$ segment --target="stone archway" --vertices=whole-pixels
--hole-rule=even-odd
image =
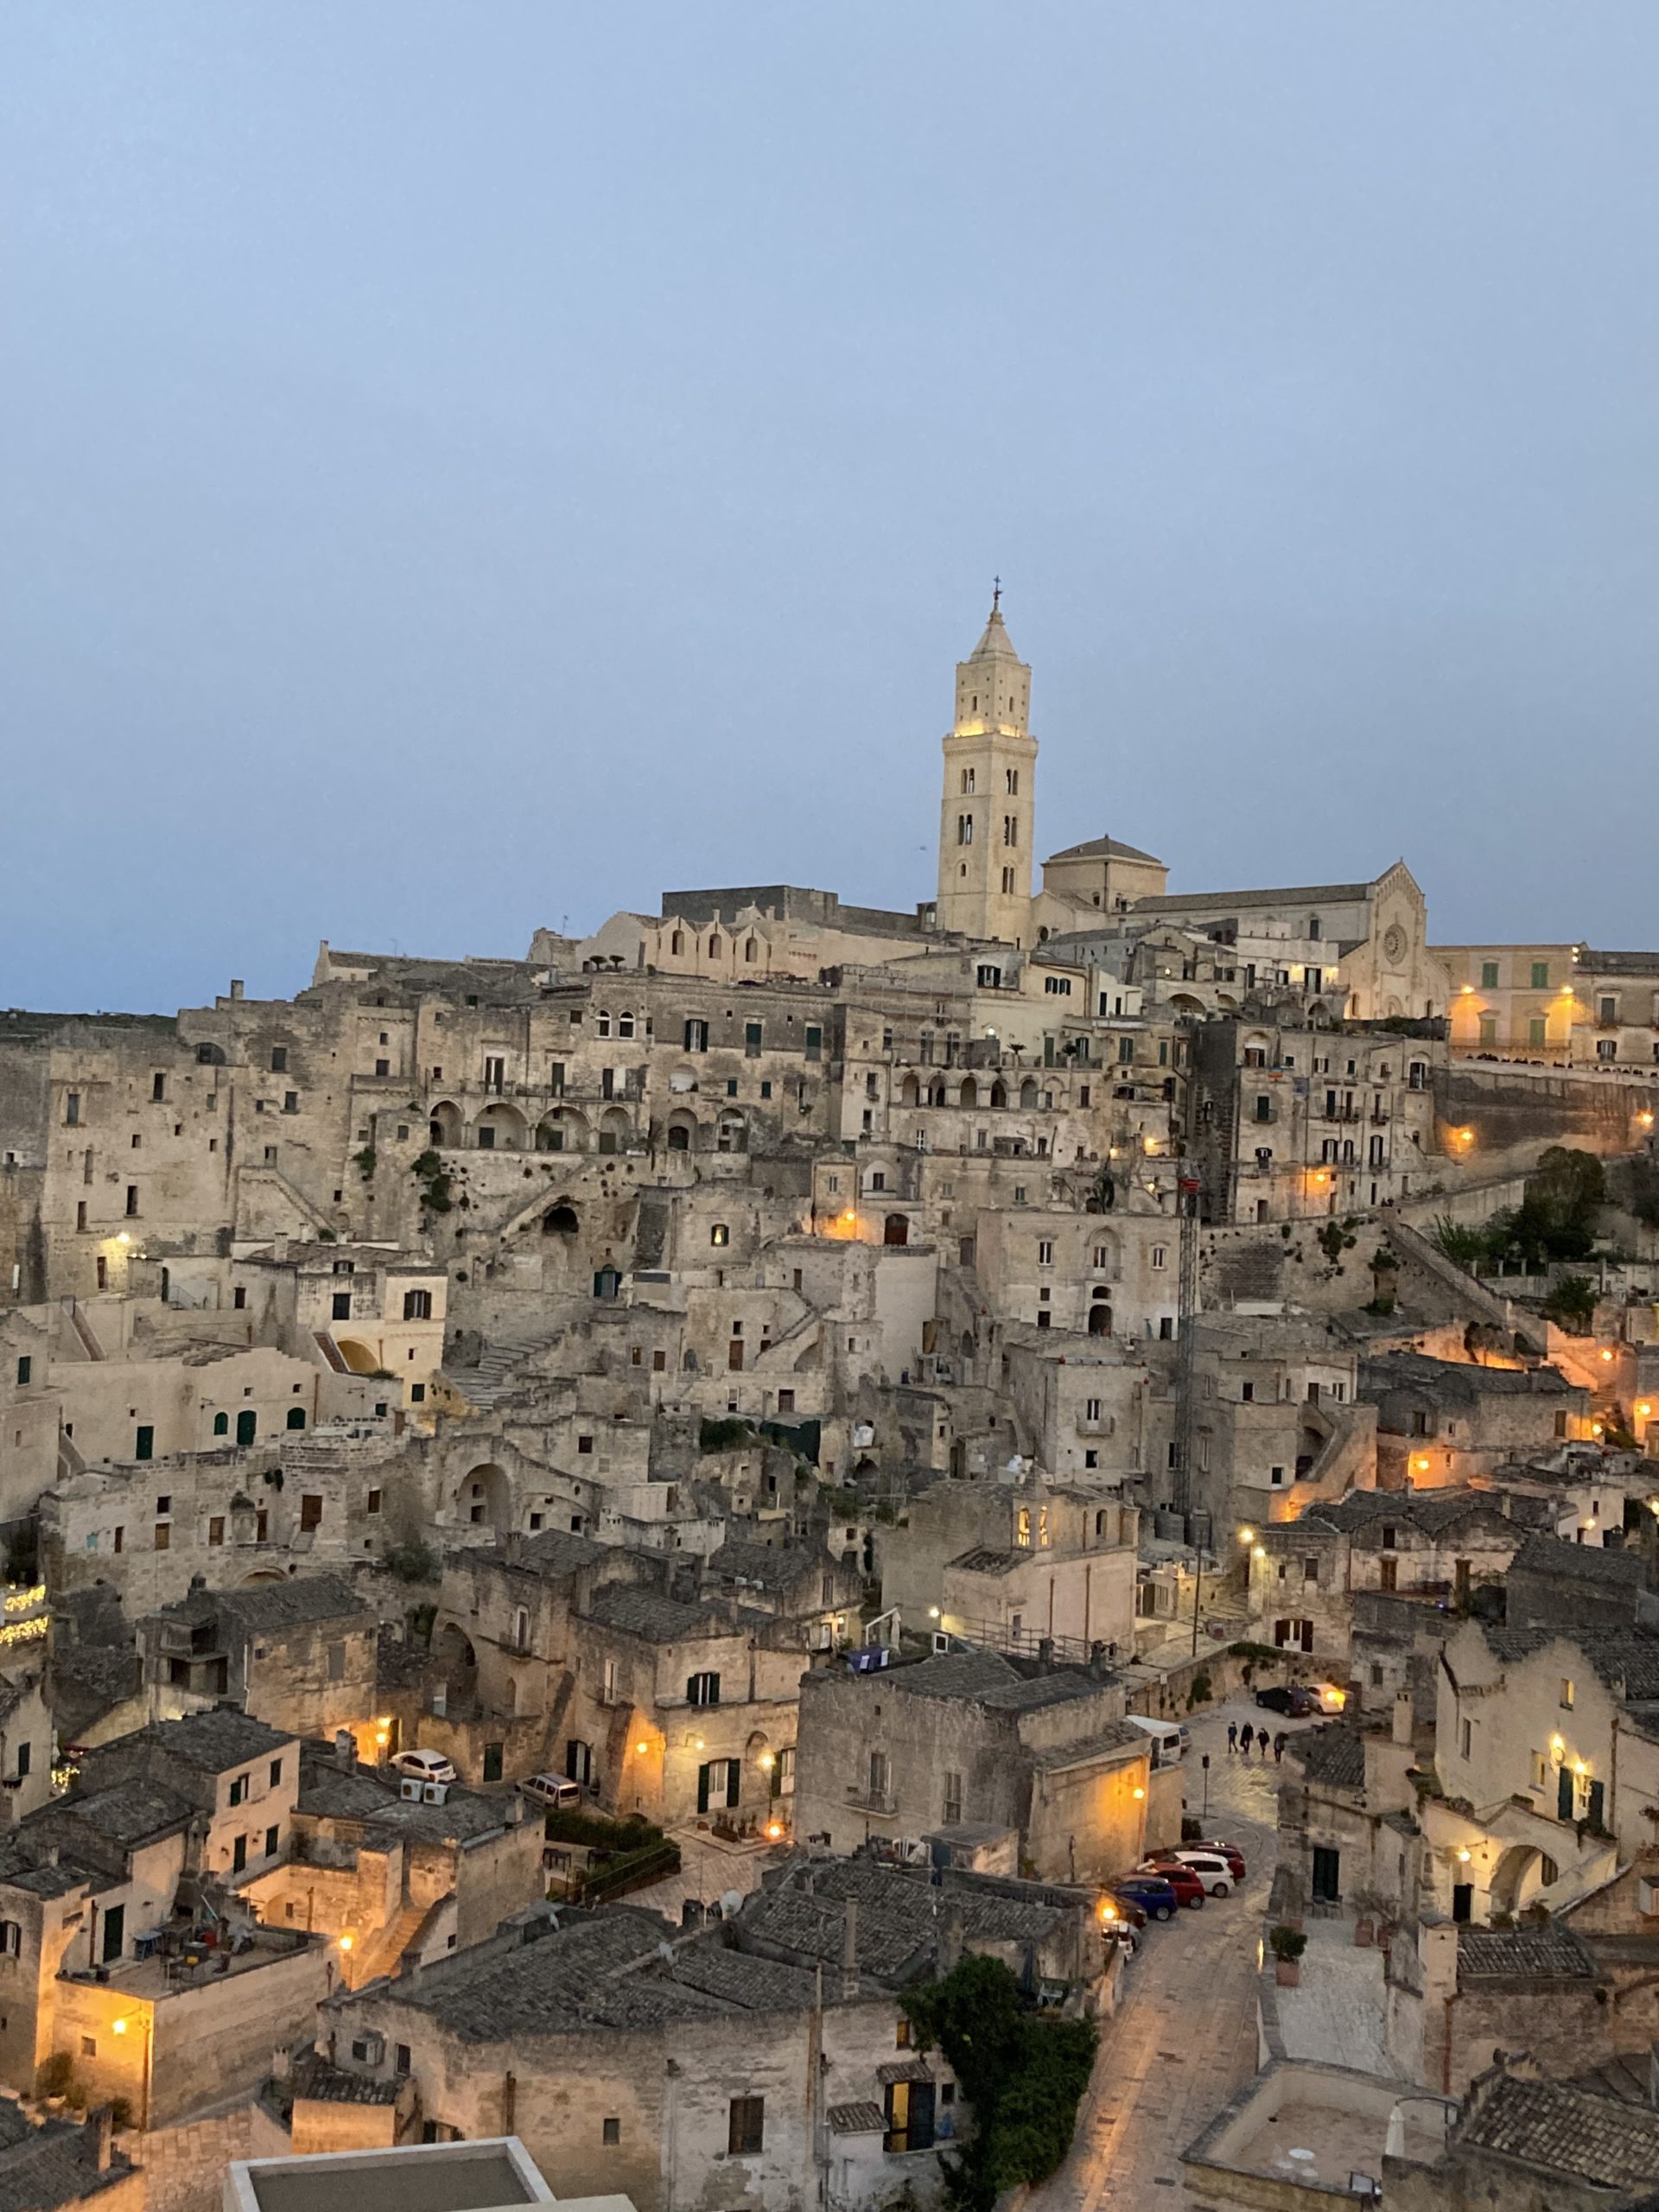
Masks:
[[[530,1133],[525,1117],[516,1106],[499,1101],[486,1108],[478,1116],[474,1128],[474,1143],[478,1149],[527,1150]]]
[[[493,1463],[483,1463],[472,1468],[461,1482],[457,1497],[458,1520],[464,1525],[490,1528],[503,1535],[512,1529],[512,1484],[504,1469]]]
[[[1560,1879],[1560,1870],[1556,1861],[1532,1845],[1514,1845],[1503,1851],[1495,1869],[1491,1886],[1491,1910],[1495,1913],[1516,1914],[1523,1910],[1541,1892]]]
[[[432,1641],[432,1653],[451,1695],[470,1696],[475,1688],[477,1668],[476,1655],[470,1639],[454,1622],[448,1622],[437,1630]]]
[[[1089,1311],[1087,1326],[1088,1334],[1096,1337],[1109,1337],[1112,1332],[1113,1316],[1110,1306],[1100,1301],[1091,1304]]]

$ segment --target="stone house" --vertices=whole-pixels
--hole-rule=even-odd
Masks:
[[[1434,2159],[1389,2156],[1383,2160],[1383,2182],[1392,2212],[1474,2212],[1474,2208],[1501,2204],[1510,2212],[1650,2212],[1659,2190],[1659,2118],[1648,2102],[1634,2101],[1598,2079],[1548,2080],[1536,2063],[1519,2053],[1484,2069],[1471,2082],[1448,2132],[1445,2150]]]
[[[398,1774],[358,1762],[346,1735],[337,1747],[310,1744],[302,1747],[290,1851],[282,1864],[246,1884],[242,1894],[264,1923],[322,1935],[335,1944],[342,1980],[352,1988],[481,1942],[504,1921],[543,1897],[542,1824],[517,1792],[486,1797],[456,1784],[406,1790]]]
[[[1134,1635],[1139,1514],[1109,1491],[1025,1479],[981,1483],[941,1481],[912,1502],[904,1522],[885,1534],[880,1546],[883,1610],[895,1608],[915,1633],[934,1632],[1033,1654],[1044,1638],[1084,1660],[1096,1644],[1128,1650]]]
[[[191,1808],[191,1872],[233,1890],[287,1854],[299,1783],[299,1741],[292,1733],[274,1728],[230,1706],[218,1706],[175,1719],[158,1721],[89,1751],[80,1767],[81,1787],[94,1795],[118,1796],[122,1787],[156,1784]],[[73,1797],[48,1808],[35,1819],[52,1822],[76,1803]]]
[[[137,1623],[137,1637],[154,1719],[175,1719],[227,1700],[270,1727],[300,1737],[328,1736],[345,1726],[372,1745],[376,1726],[378,1616],[337,1576],[324,1574],[230,1590],[209,1590],[200,1577],[186,1598]]]
[[[1020,1861],[1047,1881],[1096,1878],[1136,1862],[1146,1842],[1149,1739],[1125,1721],[1122,1683],[1107,1670],[973,1651],[866,1672],[840,1666],[807,1675],[801,1686],[795,1829],[803,1839],[845,1852],[874,1840],[898,1847],[961,1827],[1018,1835]]]
[[[33,2121],[18,2104],[9,2099],[0,2101],[0,2202],[34,2212],[52,2212],[95,2199],[99,2212],[144,2212],[147,2198],[147,2175],[113,2140],[113,2116],[108,2107],[90,2113],[84,2120],[64,2117]]]
[[[1418,1352],[1395,1351],[1363,1363],[1360,1386],[1364,1399],[1376,1406],[1378,1484],[1383,1489],[1443,1487],[1461,1484],[1588,1431],[1589,1395],[1551,1367],[1506,1368],[1430,1358]]]
[[[1375,1414],[1358,1403],[1359,1361],[1352,1347],[1325,1321],[1307,1315],[1206,1313],[1195,1319],[1192,1495],[1224,1550],[1240,1528],[1294,1520],[1317,1501],[1340,1498],[1351,1490],[1373,1488],[1376,1481]]]
[[[1345,1675],[1352,1650],[1356,1606],[1370,1594],[1408,1597],[1439,1606],[1466,1605],[1478,1589],[1500,1581],[1527,1531],[1507,1518],[1492,1493],[1466,1489],[1433,1491],[1355,1491],[1336,1503],[1318,1502],[1294,1522],[1274,1522],[1256,1531],[1249,1552],[1249,1609],[1261,1641],[1314,1655],[1334,1671]],[[1368,1669],[1383,1663],[1381,1654],[1367,1652],[1362,1662]],[[1370,1688],[1387,1692],[1391,1688],[1385,1671]]]

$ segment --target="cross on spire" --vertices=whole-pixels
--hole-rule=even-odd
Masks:
[[[1000,575],[994,577],[993,613],[1000,609],[1001,585]]]

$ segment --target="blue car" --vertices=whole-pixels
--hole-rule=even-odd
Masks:
[[[1179,1908],[1179,1901],[1176,1890],[1169,1882],[1161,1878],[1136,1873],[1127,1875],[1114,1880],[1110,1885],[1113,1891],[1136,1904],[1151,1918],[1167,1923],[1174,1918]]]

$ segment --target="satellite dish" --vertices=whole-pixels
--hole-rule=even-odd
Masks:
[[[741,1910],[743,1903],[743,1893],[736,1889],[730,1889],[723,1895],[720,1902],[720,1907],[722,1916],[728,1919],[735,1917]]]

